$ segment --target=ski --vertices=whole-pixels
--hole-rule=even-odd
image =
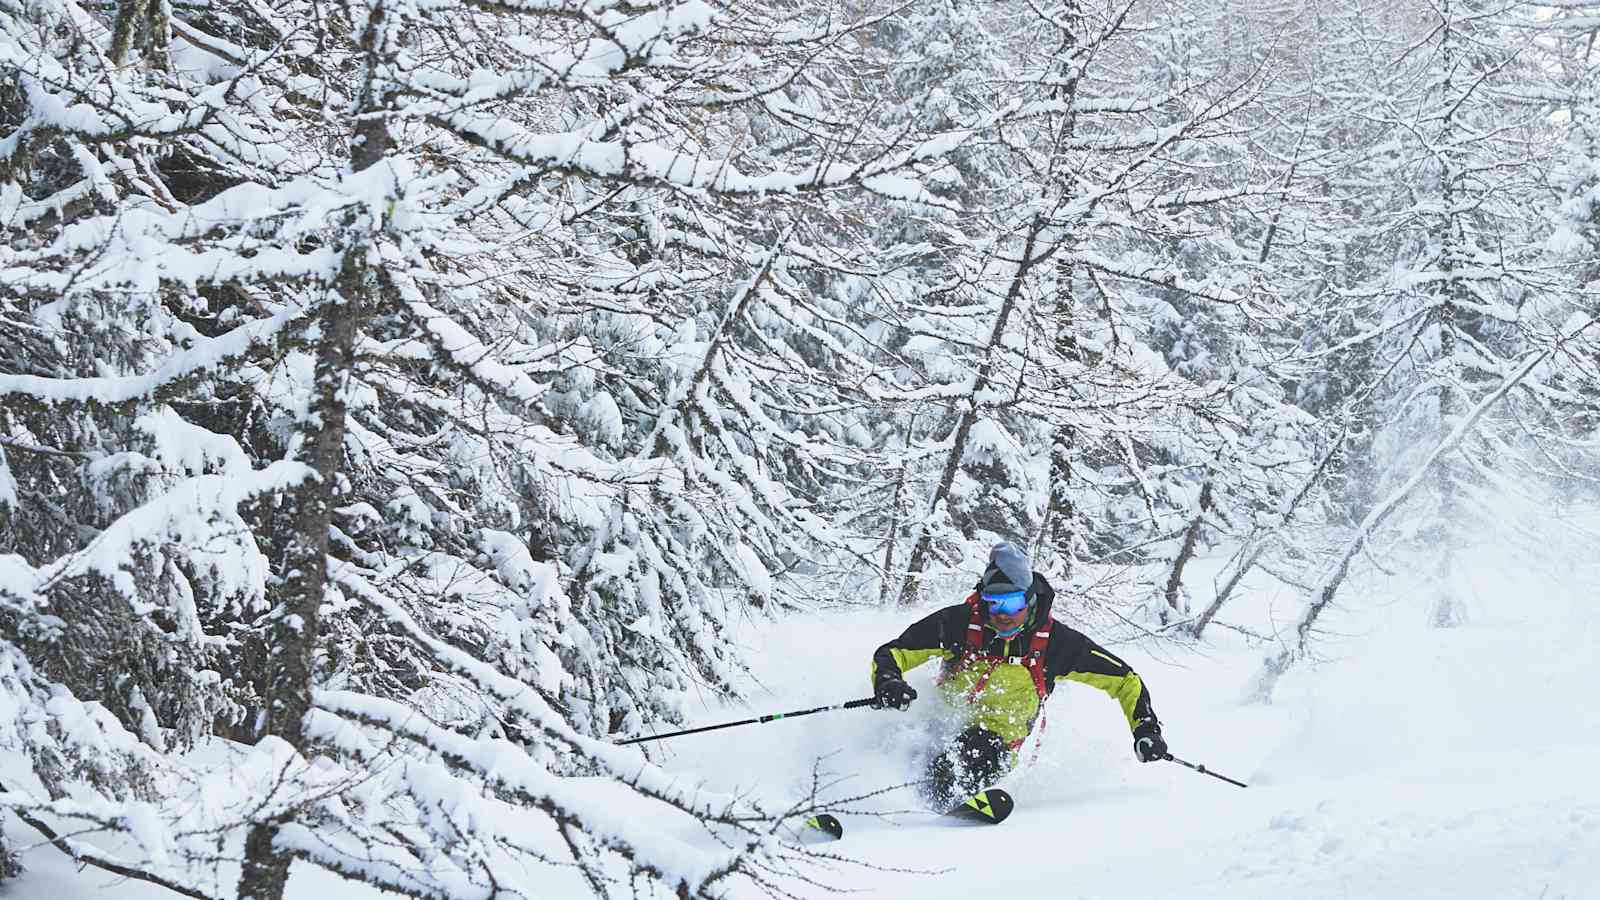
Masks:
[[[947,811],[946,815],[969,821],[991,824],[998,824],[1006,819],[1014,809],[1014,800],[1007,791],[997,788],[991,788],[975,794]]]
[[[806,819],[804,824],[807,829],[823,833],[835,840],[842,839],[844,832],[842,824],[835,816],[825,813],[821,813]]]
[[[972,795],[957,805],[945,811],[944,815],[958,820],[987,824],[998,824],[1006,819],[1014,809],[1014,800],[1008,792],[999,788],[991,788]],[[838,840],[844,837],[843,825],[836,816],[826,813],[820,813],[804,819],[801,831],[817,840]]]

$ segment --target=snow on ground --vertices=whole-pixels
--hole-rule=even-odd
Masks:
[[[1428,627],[1420,587],[1391,584],[1382,593],[1349,591],[1369,611],[1329,616],[1319,662],[1296,668],[1280,682],[1271,705],[1241,703],[1269,646],[1249,646],[1235,632],[1217,628],[1202,652],[1119,644],[1115,650],[1144,674],[1175,754],[1252,783],[1245,791],[1169,763],[1138,764],[1115,703],[1096,690],[1063,683],[1051,699],[1038,757],[1008,781],[1019,803],[1011,820],[999,827],[964,825],[918,811],[907,787],[841,805],[846,839],[820,848],[861,862],[830,864],[814,873],[819,883],[784,883],[797,897],[822,897],[841,887],[865,898],[1005,896],[1006,890],[1088,900],[1160,897],[1188,900],[1271,898],[1384,900],[1587,900],[1600,897],[1600,688],[1599,617],[1590,596],[1548,580],[1515,580],[1485,560],[1483,574],[1468,580],[1470,624],[1446,631]],[[924,749],[951,729],[932,690],[930,664],[911,676],[923,695],[909,712],[849,710],[671,739],[651,752],[664,767],[719,794],[741,791],[773,805],[792,803],[810,791],[815,768],[829,798],[871,794],[915,778]],[[869,653],[923,612],[863,608],[740,625],[755,681],[747,704],[697,709],[690,724],[705,724],[867,697]],[[58,852],[45,846],[26,853],[31,872],[0,890],[5,898],[144,900],[169,893],[73,868]],[[1253,622],[1290,626],[1299,604],[1287,590],[1260,588],[1229,612]],[[356,890],[326,873],[296,867],[292,897],[358,896]],[[663,817],[662,828],[695,840],[694,827]],[[20,846],[37,838],[12,822],[7,831]]]
[[[1294,670],[1280,682],[1272,705],[1241,704],[1267,648],[1248,648],[1220,629],[1204,654],[1124,645],[1115,649],[1146,677],[1174,754],[1251,783],[1244,791],[1169,763],[1139,764],[1114,702],[1093,689],[1062,683],[1047,706],[1048,725],[1038,760],[1008,782],[1019,804],[1010,822],[996,828],[954,825],[914,811],[909,788],[871,799],[841,817],[848,834],[837,849],[879,868],[836,868],[829,880],[872,897],[972,897],[1044,889],[1059,898],[1345,898],[1585,900],[1600,897],[1600,710],[1592,697],[1600,681],[1597,617],[1588,600],[1551,584],[1489,576],[1470,581],[1472,623],[1449,631],[1427,627],[1424,607],[1402,590],[1364,616],[1334,615],[1321,662]],[[735,783],[762,795],[804,791],[815,760],[841,781],[834,791],[861,793],[915,777],[917,744],[939,727],[928,665],[910,679],[923,695],[910,712],[851,710],[670,740],[662,763],[725,787]],[[866,610],[804,616],[748,634],[763,687],[744,709],[706,710],[706,722],[866,696],[869,652],[920,613]],[[1299,607],[1267,592],[1253,598],[1260,614],[1288,619]],[[797,884],[800,896],[821,895]]]

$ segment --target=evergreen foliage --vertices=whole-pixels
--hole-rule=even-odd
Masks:
[[[681,718],[694,698],[739,692],[742,661],[726,635],[732,620],[843,598],[911,604],[965,595],[992,541],[1019,541],[1064,592],[1057,609],[1127,636],[1198,639],[1251,567],[1267,566],[1307,585],[1298,638],[1271,671],[1303,652],[1354,559],[1375,547],[1431,547],[1439,589],[1426,614],[1448,626],[1470,611],[1449,579],[1454,556],[1513,531],[1489,516],[1496,494],[1591,494],[1600,409],[1600,72],[1592,5],[1234,2],[695,0],[288,0],[282,3],[0,0],[0,744],[32,771],[27,783],[0,785],[0,803],[86,862],[193,894],[280,898],[292,858],[413,897],[537,891],[558,876],[598,895],[717,896],[731,879],[760,885],[807,856],[780,826],[793,813],[689,791],[613,739]],[[727,852],[686,850],[610,813],[595,777],[699,819]],[[1189,564],[1217,550],[1233,554],[1220,585],[1199,585]],[[112,858],[80,837],[115,832],[128,850]],[[205,803],[222,789],[258,800],[247,809]]]

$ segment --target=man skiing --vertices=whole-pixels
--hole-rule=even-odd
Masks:
[[[1009,542],[996,544],[975,592],[965,602],[942,608],[907,628],[899,637],[879,647],[873,655],[874,708],[905,710],[918,695],[904,680],[904,673],[934,658],[942,662],[937,684],[946,701],[961,713],[967,726],[929,765],[925,796],[934,807],[944,809],[985,788],[1014,765],[1017,753],[1042,715],[1043,702],[1059,680],[1075,681],[1103,690],[1118,702],[1133,734],[1136,757],[1145,763],[1165,758],[1168,750],[1142,680],[1127,664],[1079,632],[1051,618],[1054,590],[1040,573],[1033,571],[1024,552]]]

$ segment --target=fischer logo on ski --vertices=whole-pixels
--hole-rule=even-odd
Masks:
[[[971,821],[997,824],[1005,820],[1014,809],[1014,800],[1007,791],[997,788],[991,788],[974,794],[946,814]]]

